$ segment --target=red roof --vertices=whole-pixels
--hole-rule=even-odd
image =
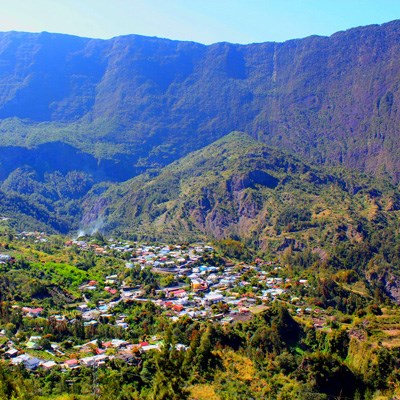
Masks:
[[[66,360],[65,363],[67,365],[74,365],[78,364],[78,360],[76,359],[69,359],[71,360]]]
[[[24,307],[23,306],[22,311],[29,313],[37,314],[41,313],[44,309],[39,307],[38,308],[34,308]]]
[[[169,293],[175,295],[187,293],[186,292],[184,289],[176,289],[178,290],[173,290],[169,291]]]

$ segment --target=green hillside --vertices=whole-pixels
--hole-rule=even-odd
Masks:
[[[323,185],[319,186],[305,174],[289,171],[274,158],[287,157],[301,169],[303,164],[296,159],[269,149],[267,155],[271,161],[263,161],[264,154],[257,153],[259,166],[239,162],[235,175],[218,169],[217,162],[182,164],[185,184],[175,194],[170,192],[170,187],[178,188],[176,182],[165,174],[175,174],[178,164],[160,173],[161,169],[191,153],[213,143],[233,131],[242,131],[261,142],[302,158],[314,166],[310,171],[318,176],[319,166],[347,168],[397,183],[399,179],[400,162],[398,149],[399,103],[399,20],[385,24],[356,28],[327,37],[312,37],[280,43],[265,43],[242,45],[219,43],[208,45],[132,35],[101,40],[46,33],[39,34],[15,32],[0,33],[0,187],[6,197],[20,199],[29,206],[15,209],[14,226],[29,227],[36,220],[49,230],[66,232],[87,226],[109,204],[106,219],[110,227],[123,231],[141,225],[142,235],[179,237],[189,232],[192,238],[207,235],[218,238],[239,236],[268,249],[270,238],[281,234],[285,211],[279,204],[310,202],[310,216],[301,216],[301,225],[315,225],[319,214],[327,208],[330,222],[340,217],[325,200],[342,193],[353,178],[346,173],[334,173],[321,167]],[[139,176],[132,184],[140,186],[137,196],[132,194],[129,184],[120,186],[107,197],[94,203],[93,193],[101,194],[112,183],[125,181]],[[157,176],[148,187],[159,187],[161,195],[142,191],[141,183]],[[354,174],[355,186],[371,185],[366,179]],[[280,181],[275,191],[271,187],[265,172]],[[236,168],[233,161],[221,160],[227,172]],[[359,194],[354,214],[366,207]],[[348,183],[330,185],[328,175]],[[310,188],[319,196],[321,204],[306,191]],[[119,201],[119,193],[131,193],[126,201]],[[232,148],[232,160],[250,147],[247,143],[237,156]],[[10,209],[5,200],[0,206],[0,212]],[[285,197],[284,190],[295,191]],[[298,240],[299,233],[289,231]],[[191,198],[184,196],[189,189]]]
[[[299,153],[319,164],[343,165],[376,175],[388,175],[397,182],[400,163],[397,148],[399,113],[399,42],[400,21],[357,28],[327,37],[311,37],[279,43],[264,43],[244,45],[217,43],[209,46],[193,43],[131,35],[102,40],[47,33],[36,34],[16,32],[0,33],[0,148],[6,160],[0,167],[0,179],[24,164],[26,149],[31,151],[25,163],[40,171],[41,167],[35,164],[34,152],[41,161],[54,149],[47,144],[61,143],[71,146],[73,155],[67,170],[79,170],[81,164],[98,180],[122,181],[140,174],[144,169],[163,166],[218,139],[234,130],[244,131],[265,142]],[[57,161],[50,158],[46,167],[53,172],[59,170]]]
[[[160,171],[149,172],[122,184],[113,186],[99,197],[93,193],[87,197],[84,206],[84,221],[89,225],[101,217],[105,229],[134,234],[140,238],[175,240],[192,240],[205,238],[224,239],[238,239],[262,250],[283,250],[290,247],[299,250],[306,248],[323,247],[346,242],[353,244],[361,243],[377,230],[387,229],[397,223],[400,203],[396,188],[387,182],[374,180],[365,176],[344,170],[317,169],[286,153],[256,141],[246,134],[234,132],[213,144],[178,161]]]

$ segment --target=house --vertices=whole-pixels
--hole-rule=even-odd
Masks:
[[[116,348],[120,348],[125,347],[128,345],[128,342],[123,340],[117,339],[113,339],[111,342],[112,347]]]
[[[231,287],[233,284],[233,280],[231,278],[225,277],[220,280],[220,284],[223,285],[227,287]]]
[[[30,358],[23,362],[26,369],[33,370],[34,370],[44,361],[34,357],[30,357]]]
[[[128,324],[124,322],[118,322],[115,324],[125,330],[129,328]]]
[[[16,357],[15,356],[11,362],[14,365],[19,365],[25,363],[23,362],[27,360],[31,357],[30,356],[26,354],[23,354]]]
[[[35,370],[43,361],[35,357],[26,354],[22,354],[22,355],[16,357],[12,359],[12,364],[14,365],[18,365],[23,364],[25,368],[31,370]]]
[[[84,326],[86,327],[87,326],[94,326],[98,325],[98,321],[94,320],[91,320],[87,322],[84,322]]]
[[[10,255],[6,254],[0,253],[0,262],[3,263],[4,263],[11,260],[12,257]]]
[[[166,293],[167,297],[171,298],[176,297],[180,298],[185,297],[187,293],[186,292],[184,289],[178,289],[168,290],[167,288]]]
[[[28,340],[26,344],[26,347],[29,349],[35,349],[33,350],[41,349],[41,346],[37,343],[43,338],[40,336],[31,336]]]
[[[95,356],[82,358],[80,361],[81,364],[85,366],[97,366],[95,367],[102,365],[108,360],[108,356],[101,354],[102,355],[97,355]]]
[[[208,289],[208,284],[204,280],[197,278],[197,279],[195,278],[191,280],[191,286],[193,291],[203,291]]]
[[[226,317],[225,317],[221,319],[221,323],[225,325],[228,324],[230,324],[233,320],[233,318],[228,316]]]
[[[35,336],[30,336],[29,341],[32,342],[37,342],[41,340],[42,338],[42,336],[37,336],[37,335]]]
[[[49,321],[50,319],[57,322],[62,322],[66,321],[66,317],[62,315],[53,315],[49,317]]]
[[[206,306],[207,306],[218,303],[224,300],[224,296],[222,294],[218,293],[208,293],[210,294],[206,295],[202,301],[203,305]]]
[[[4,353],[6,357],[11,358],[13,358],[17,356],[19,352],[17,349],[12,348],[10,349]]]
[[[48,362],[43,362],[40,366],[46,370],[49,370],[57,366],[58,364],[56,362],[52,361],[46,361]]]
[[[149,344],[145,346],[143,346],[141,345],[140,349],[142,352],[146,352],[152,350],[160,350],[160,346],[157,344],[153,345],[149,345]]]
[[[40,316],[44,309],[39,307],[37,308],[23,307],[22,310],[27,316],[36,317]]]
[[[70,369],[80,368],[79,367],[79,361],[76,359],[69,359],[71,360],[66,360],[63,364],[64,367]]]
[[[118,292],[117,289],[109,287],[110,286],[106,286],[105,288],[104,286],[104,290],[109,293],[113,295],[114,295]]]
[[[32,341],[28,341],[26,344],[26,347],[29,349],[33,350],[37,350],[41,349],[41,346],[37,344],[38,343]]]

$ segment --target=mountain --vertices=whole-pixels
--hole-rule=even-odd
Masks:
[[[84,220],[88,226],[92,226],[100,219],[105,230],[115,230],[140,239],[176,241],[195,240],[213,238],[217,240],[228,239],[240,239],[257,248],[281,251],[289,247],[299,250],[328,246],[334,243],[347,242],[351,245],[361,243],[375,232],[395,227],[400,208],[400,197],[395,187],[388,182],[374,180],[364,175],[320,167],[316,168],[287,153],[259,142],[245,133],[233,132],[212,144],[177,161],[159,171],[148,172],[121,184],[113,185],[102,193],[97,192],[86,197],[84,205]]]
[[[383,171],[398,181],[399,159],[397,150],[400,65],[398,61],[400,53],[400,20],[386,24],[357,28],[327,37],[313,37],[285,42],[242,45],[219,43],[210,46],[134,35],[118,37],[108,40],[98,40],[48,33],[35,34],[10,32],[0,34],[0,92],[1,144],[9,146],[34,147],[56,141],[67,143],[101,161],[107,160],[124,167],[112,179],[123,180],[136,174],[151,164],[164,165],[235,130],[246,131],[254,137],[286,147],[322,163],[342,164],[376,174]]]
[[[235,130],[246,132],[261,142],[284,149],[315,164],[344,167],[399,182],[400,160],[397,143],[399,138],[400,20],[385,24],[356,28],[327,37],[312,37],[280,43],[266,43],[243,45],[224,43],[205,45],[132,35],[105,40],[91,39],[57,34],[8,32],[0,35],[0,185],[6,196],[22,196],[23,200],[35,204],[39,202],[49,212],[63,220],[64,231],[78,227],[81,216],[80,200],[92,189],[102,192],[105,182],[122,182],[146,172],[164,167],[195,150],[200,149]]]

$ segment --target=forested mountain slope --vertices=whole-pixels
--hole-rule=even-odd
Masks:
[[[387,177],[396,183],[399,179],[400,159],[397,143],[399,139],[400,20],[386,24],[357,28],[327,37],[312,37],[280,43],[266,43],[243,45],[219,43],[208,46],[190,42],[182,42],[133,35],[101,40],[46,33],[37,34],[10,32],[0,34],[0,185],[6,196],[22,196],[23,200],[43,210],[44,223],[49,212],[57,221],[48,224],[54,229],[65,231],[76,228],[81,218],[81,199],[96,185],[92,193],[104,191],[104,182],[122,182],[146,172],[161,168],[197,149],[202,148],[235,130],[246,132],[259,141],[285,150],[316,165],[342,166],[376,176]]]
[[[400,203],[400,197],[395,187],[388,182],[379,181],[362,174],[336,169],[316,168],[287,153],[259,142],[244,133],[234,132],[212,144],[177,161],[159,171],[154,170],[118,185],[113,185],[107,190],[99,188],[89,193],[84,202],[84,222],[88,227],[101,219],[105,230],[116,230],[152,240],[195,240],[207,238],[221,239],[234,238],[244,240],[256,247],[276,251],[291,247],[301,251],[307,246],[330,246],[341,242],[360,243],[374,232],[396,225]]]
[[[328,37],[312,37],[280,43],[268,43],[241,45],[222,43],[206,46],[200,44],[131,35],[105,40],[98,40],[48,33],[35,34],[10,32],[0,34],[0,142],[4,145],[30,147],[57,140],[67,143],[101,160],[111,160],[123,166],[126,172],[120,171],[109,178],[120,180],[136,175],[144,167],[155,164],[164,165],[192,150],[197,149],[234,130],[241,130],[270,143],[275,143],[310,157],[317,162],[336,164],[340,163],[374,173],[387,172],[398,181],[399,159],[397,148],[399,117],[398,113],[400,68],[400,21],[395,21],[384,25],[357,28]]]

